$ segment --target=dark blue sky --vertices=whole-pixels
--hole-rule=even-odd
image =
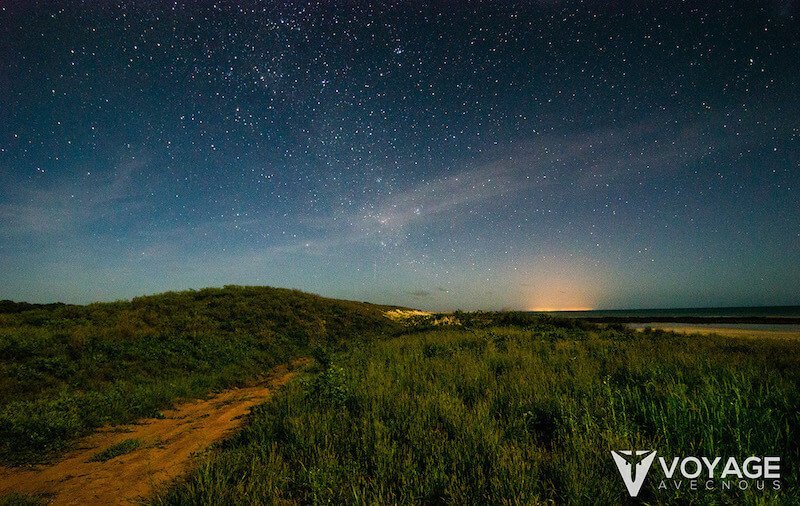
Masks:
[[[0,15],[0,299],[82,302],[123,298],[160,291],[237,283],[294,287],[331,296],[440,309],[665,307],[800,304],[800,31],[798,2],[549,2],[313,2],[2,2]]]

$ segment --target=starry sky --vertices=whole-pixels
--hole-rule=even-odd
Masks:
[[[77,2],[0,1],[0,298],[37,302],[113,300],[169,290],[238,284],[292,287],[336,297],[433,309],[540,309],[687,307],[800,304],[800,7],[796,1],[682,2],[535,1],[531,2],[209,2],[205,1]]]

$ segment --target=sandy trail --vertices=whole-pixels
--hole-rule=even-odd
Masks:
[[[290,370],[308,362],[299,359],[288,367],[284,365],[273,370],[265,382],[257,386],[227,390],[205,399],[188,402],[164,413],[164,419],[144,419],[133,425],[115,426],[102,429],[79,442],[76,450],[69,453],[61,460],[52,464],[30,468],[12,468],[0,467],[0,496],[13,492],[43,495],[55,505],[80,504],[138,504],[155,490],[182,475],[191,467],[193,455],[224,437],[243,423],[243,416],[254,406],[262,403],[270,397],[274,390],[287,383],[297,372]],[[138,439],[141,443],[139,448],[104,462],[91,462],[92,457],[109,447],[129,439]]]

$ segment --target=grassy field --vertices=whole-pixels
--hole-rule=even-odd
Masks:
[[[93,304],[86,306],[45,305],[41,306],[0,302],[0,355],[0,459],[6,463],[23,463],[47,459],[68,447],[72,440],[102,425],[124,423],[156,415],[178,398],[197,397],[217,389],[256,380],[273,366],[322,347],[334,350],[350,342],[352,337],[389,332],[397,326],[382,315],[388,308],[360,303],[327,299],[293,290],[232,286],[224,288],[172,293],[137,298],[127,302]]]
[[[800,342],[675,335],[661,332],[635,332],[618,327],[602,329],[569,321],[514,315],[460,315],[462,326],[425,329],[424,319],[416,323],[423,330],[321,358],[318,372],[290,385],[275,400],[257,409],[245,430],[206,455],[195,472],[156,499],[155,504],[378,503],[528,504],[533,503],[615,504],[630,501],[609,452],[615,449],[656,449],[663,456],[720,456],[781,455],[784,485],[782,491],[656,491],[654,483],[646,483],[638,499],[651,503],[800,503],[797,487],[800,458]]]
[[[609,453],[612,449],[655,449],[663,456],[725,456],[776,455],[782,457],[782,490],[659,491],[653,482],[646,483],[639,498],[650,503],[799,503],[800,450],[800,340],[670,334],[662,331],[633,331],[616,324],[605,327],[539,315],[512,313],[460,313],[441,315],[328,299],[287,289],[228,287],[142,297],[126,302],[81,306],[0,304],[0,456],[7,463],[26,463],[54,457],[80,436],[101,425],[123,423],[158,414],[177,399],[201,396],[212,390],[254,381],[275,365],[306,354],[318,361],[313,371],[286,387],[274,400],[256,409],[242,432],[204,454],[196,470],[152,500],[155,504],[378,503],[530,504],[544,502],[588,504],[630,501]],[[99,461],[135,450],[139,442],[133,439],[96,456]],[[26,497],[8,496],[5,501],[25,503]]]

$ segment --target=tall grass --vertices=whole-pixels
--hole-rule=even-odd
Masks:
[[[800,501],[796,487],[800,457],[800,352],[798,343],[755,341],[596,329],[541,320],[514,327],[447,328],[384,341],[335,356],[316,376],[289,385],[275,400],[257,409],[246,429],[208,455],[194,473],[154,501],[165,504],[364,503],[525,504],[547,502],[585,504],[625,503],[629,499],[609,453],[612,449],[651,448],[666,456],[720,456],[781,455],[784,487],[781,491],[657,491],[650,481],[638,497],[646,502],[749,503]]]
[[[384,307],[329,299],[293,290],[232,286],[221,289],[208,289],[136,298],[132,301],[74,306],[50,306],[31,309],[25,305],[10,305],[12,312],[0,315],[0,459],[12,463],[42,460],[68,447],[71,441],[100,425],[130,422],[138,418],[153,416],[179,398],[201,396],[212,390],[255,379],[267,373],[271,367],[323,346],[334,349],[347,344],[352,336],[386,331],[394,326],[383,315]]]

